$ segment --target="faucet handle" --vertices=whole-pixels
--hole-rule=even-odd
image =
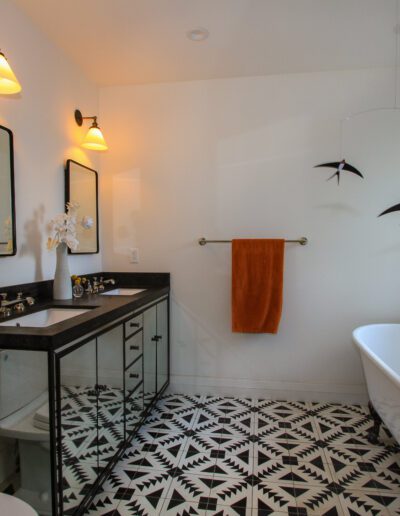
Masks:
[[[29,296],[27,296],[26,299],[27,304],[30,306],[34,305],[35,303],[35,299],[33,297]]]
[[[6,309],[5,308],[7,297],[8,294],[5,292],[1,293],[0,294],[1,299],[0,301],[1,313],[3,313],[4,314]]]

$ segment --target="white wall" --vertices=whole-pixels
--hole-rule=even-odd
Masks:
[[[377,219],[377,213],[400,200],[398,136],[392,133],[399,121],[377,124],[363,115],[343,124],[343,155],[366,175],[363,181],[354,176],[344,176],[339,189],[334,181],[325,181],[333,171],[313,168],[317,163],[341,159],[340,119],[353,112],[391,104],[394,95],[392,70],[358,71],[293,75],[106,88],[100,91],[101,122],[107,129],[110,151],[102,157],[102,187],[104,259],[105,270],[171,271],[173,292],[172,323],[172,389],[318,399],[365,400],[365,389],[360,360],[350,338],[353,328],[372,321],[396,321],[399,317],[399,286],[400,232],[397,217]],[[283,315],[278,335],[231,334],[230,325],[230,245],[197,246],[198,237],[227,239],[233,237],[309,237],[309,246],[287,245]],[[128,247],[139,246],[141,260],[139,265],[128,264]]]
[[[12,129],[14,136],[17,236],[18,253],[16,257],[0,258],[0,285],[4,286],[13,284],[53,278],[55,266],[55,252],[46,251],[46,243],[48,234],[46,225],[55,214],[64,211],[64,163],[69,157],[94,168],[98,165],[98,157],[91,152],[85,153],[79,146],[85,130],[76,125],[73,116],[75,108],[80,107],[85,114],[96,114],[98,110],[98,89],[86,79],[81,71],[66,58],[63,53],[48,40],[13,3],[7,0],[1,0],[0,5],[0,21],[1,47],[22,85],[22,93],[16,97],[0,95],[0,124]],[[80,257],[74,256],[69,257],[71,273],[83,273],[101,270],[101,255],[89,255]]]

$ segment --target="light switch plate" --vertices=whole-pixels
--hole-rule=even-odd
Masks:
[[[137,248],[131,248],[130,251],[130,263],[139,263],[139,249]]]

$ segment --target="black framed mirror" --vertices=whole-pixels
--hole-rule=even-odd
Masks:
[[[5,127],[0,125],[0,257],[14,256],[17,250],[16,239],[15,204],[14,167],[13,134],[11,130]]]
[[[78,213],[77,236],[79,243],[77,250],[69,250],[69,254],[94,254],[99,252],[99,234],[98,211],[98,175],[96,171],[73,160],[67,160],[65,172],[65,202],[70,202],[79,203]]]

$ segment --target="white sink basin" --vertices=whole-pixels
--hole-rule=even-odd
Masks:
[[[5,326],[38,327],[47,327],[60,322],[77,316],[90,311],[90,309],[59,308],[58,308],[50,308],[30,314],[11,320],[0,323],[0,326]]]
[[[143,289],[123,288],[117,288],[103,293],[100,295],[113,295],[111,296],[118,295],[131,296],[140,293],[147,289]]]

